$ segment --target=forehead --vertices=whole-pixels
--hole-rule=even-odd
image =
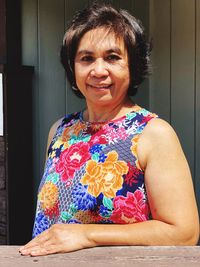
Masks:
[[[80,50],[95,50],[99,51],[103,50],[107,50],[112,47],[118,47],[122,52],[126,50],[125,48],[124,41],[122,37],[118,36],[112,31],[108,29],[104,28],[99,28],[88,31],[84,34],[80,41],[77,52]]]

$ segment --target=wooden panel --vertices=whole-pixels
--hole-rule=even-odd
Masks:
[[[172,21],[171,34],[172,38],[171,43],[171,110],[171,121],[179,136],[188,160],[191,168],[192,173],[194,173],[194,88],[195,80],[194,82],[195,62],[195,19],[194,21],[195,13],[195,0],[177,0],[172,2]]]
[[[196,0],[196,144],[196,148],[195,173],[195,188],[198,202],[199,206],[199,212],[200,210],[200,1]]]
[[[66,253],[61,253],[38,257],[20,256],[22,255],[18,252],[19,246],[0,246],[0,265],[4,267],[9,267],[13,266],[18,267],[57,267],[77,267],[75,266],[84,267],[125,267],[171,267],[171,266],[176,267],[199,267],[200,257],[200,247],[196,246],[106,246],[84,249],[77,251]]]
[[[132,13],[137,19],[141,20],[142,23],[145,29],[146,34],[148,40],[149,34],[149,0],[135,0],[133,1],[132,2]],[[149,109],[149,79],[146,79],[141,85],[138,90],[138,92],[136,96],[134,98],[136,102],[137,103],[142,106],[148,109]]]
[[[38,37],[37,32],[38,21],[37,14],[37,0],[22,0],[22,9],[21,13],[22,17],[22,64],[25,65],[31,65],[35,67],[37,70],[37,59],[38,55],[37,46]]]
[[[83,99],[78,98],[73,92],[70,87],[69,83],[66,80],[66,108],[65,112],[67,113],[71,113],[75,111],[78,111],[84,108],[85,106],[85,100]],[[75,12],[83,8],[87,5],[88,1],[87,0],[83,0],[75,1],[65,0],[65,24],[71,19]]]
[[[153,40],[153,47],[151,59],[152,61],[152,74],[150,78],[150,109],[158,114],[162,118],[170,122],[170,0],[161,1],[159,0],[151,0],[150,3],[150,35]]]
[[[117,0],[114,0],[110,2],[115,6],[115,7],[124,9],[130,11],[132,11],[132,1]]]
[[[65,22],[66,24],[68,20],[70,20],[76,11],[80,10],[86,6],[90,1],[86,0],[77,0],[75,1],[65,0]]]
[[[39,89],[38,99],[39,107],[39,131],[40,141],[39,139],[40,151],[41,161],[40,169],[41,175],[43,170],[43,165],[46,147],[47,138],[50,126],[59,118],[63,116],[65,112],[65,87],[64,89],[65,79],[64,70],[62,69],[59,58],[59,53],[62,41],[64,29],[64,0],[58,1],[50,0],[39,1],[38,12],[38,48],[39,58],[38,56],[39,69],[38,73],[39,77],[38,83]]]
[[[33,112],[32,116],[33,122],[33,171],[34,182],[33,180],[34,185],[35,197],[36,202],[36,194],[41,173],[40,172],[40,135],[39,118],[40,114],[39,101],[38,102],[39,97],[38,76],[39,78],[38,69],[39,69],[38,62],[38,11],[37,0],[22,0],[21,10],[22,18],[22,64],[25,65],[33,66],[34,68],[33,89],[32,93],[33,99]],[[43,163],[43,158],[42,161]]]

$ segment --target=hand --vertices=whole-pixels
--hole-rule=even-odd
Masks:
[[[87,237],[87,225],[75,224],[55,224],[45,231],[36,237],[24,246],[20,248],[19,252],[23,255],[38,256],[46,255],[56,253],[62,253],[69,252],[95,246],[96,245],[91,243]]]

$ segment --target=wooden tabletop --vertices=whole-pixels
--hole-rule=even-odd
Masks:
[[[136,247],[99,247],[63,254],[57,254],[39,257],[22,256],[18,251],[19,246],[0,246],[0,266],[3,267],[33,267],[73,267],[77,266],[81,267],[85,266],[90,267],[120,266],[124,267],[128,266],[147,267],[151,266],[154,267],[161,267],[165,266],[174,267],[187,267],[200,266],[200,246],[186,247],[144,247],[140,246]]]

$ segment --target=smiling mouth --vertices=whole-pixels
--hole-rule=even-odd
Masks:
[[[99,90],[108,89],[113,85],[111,84],[109,85],[87,85],[91,88],[93,88]]]

